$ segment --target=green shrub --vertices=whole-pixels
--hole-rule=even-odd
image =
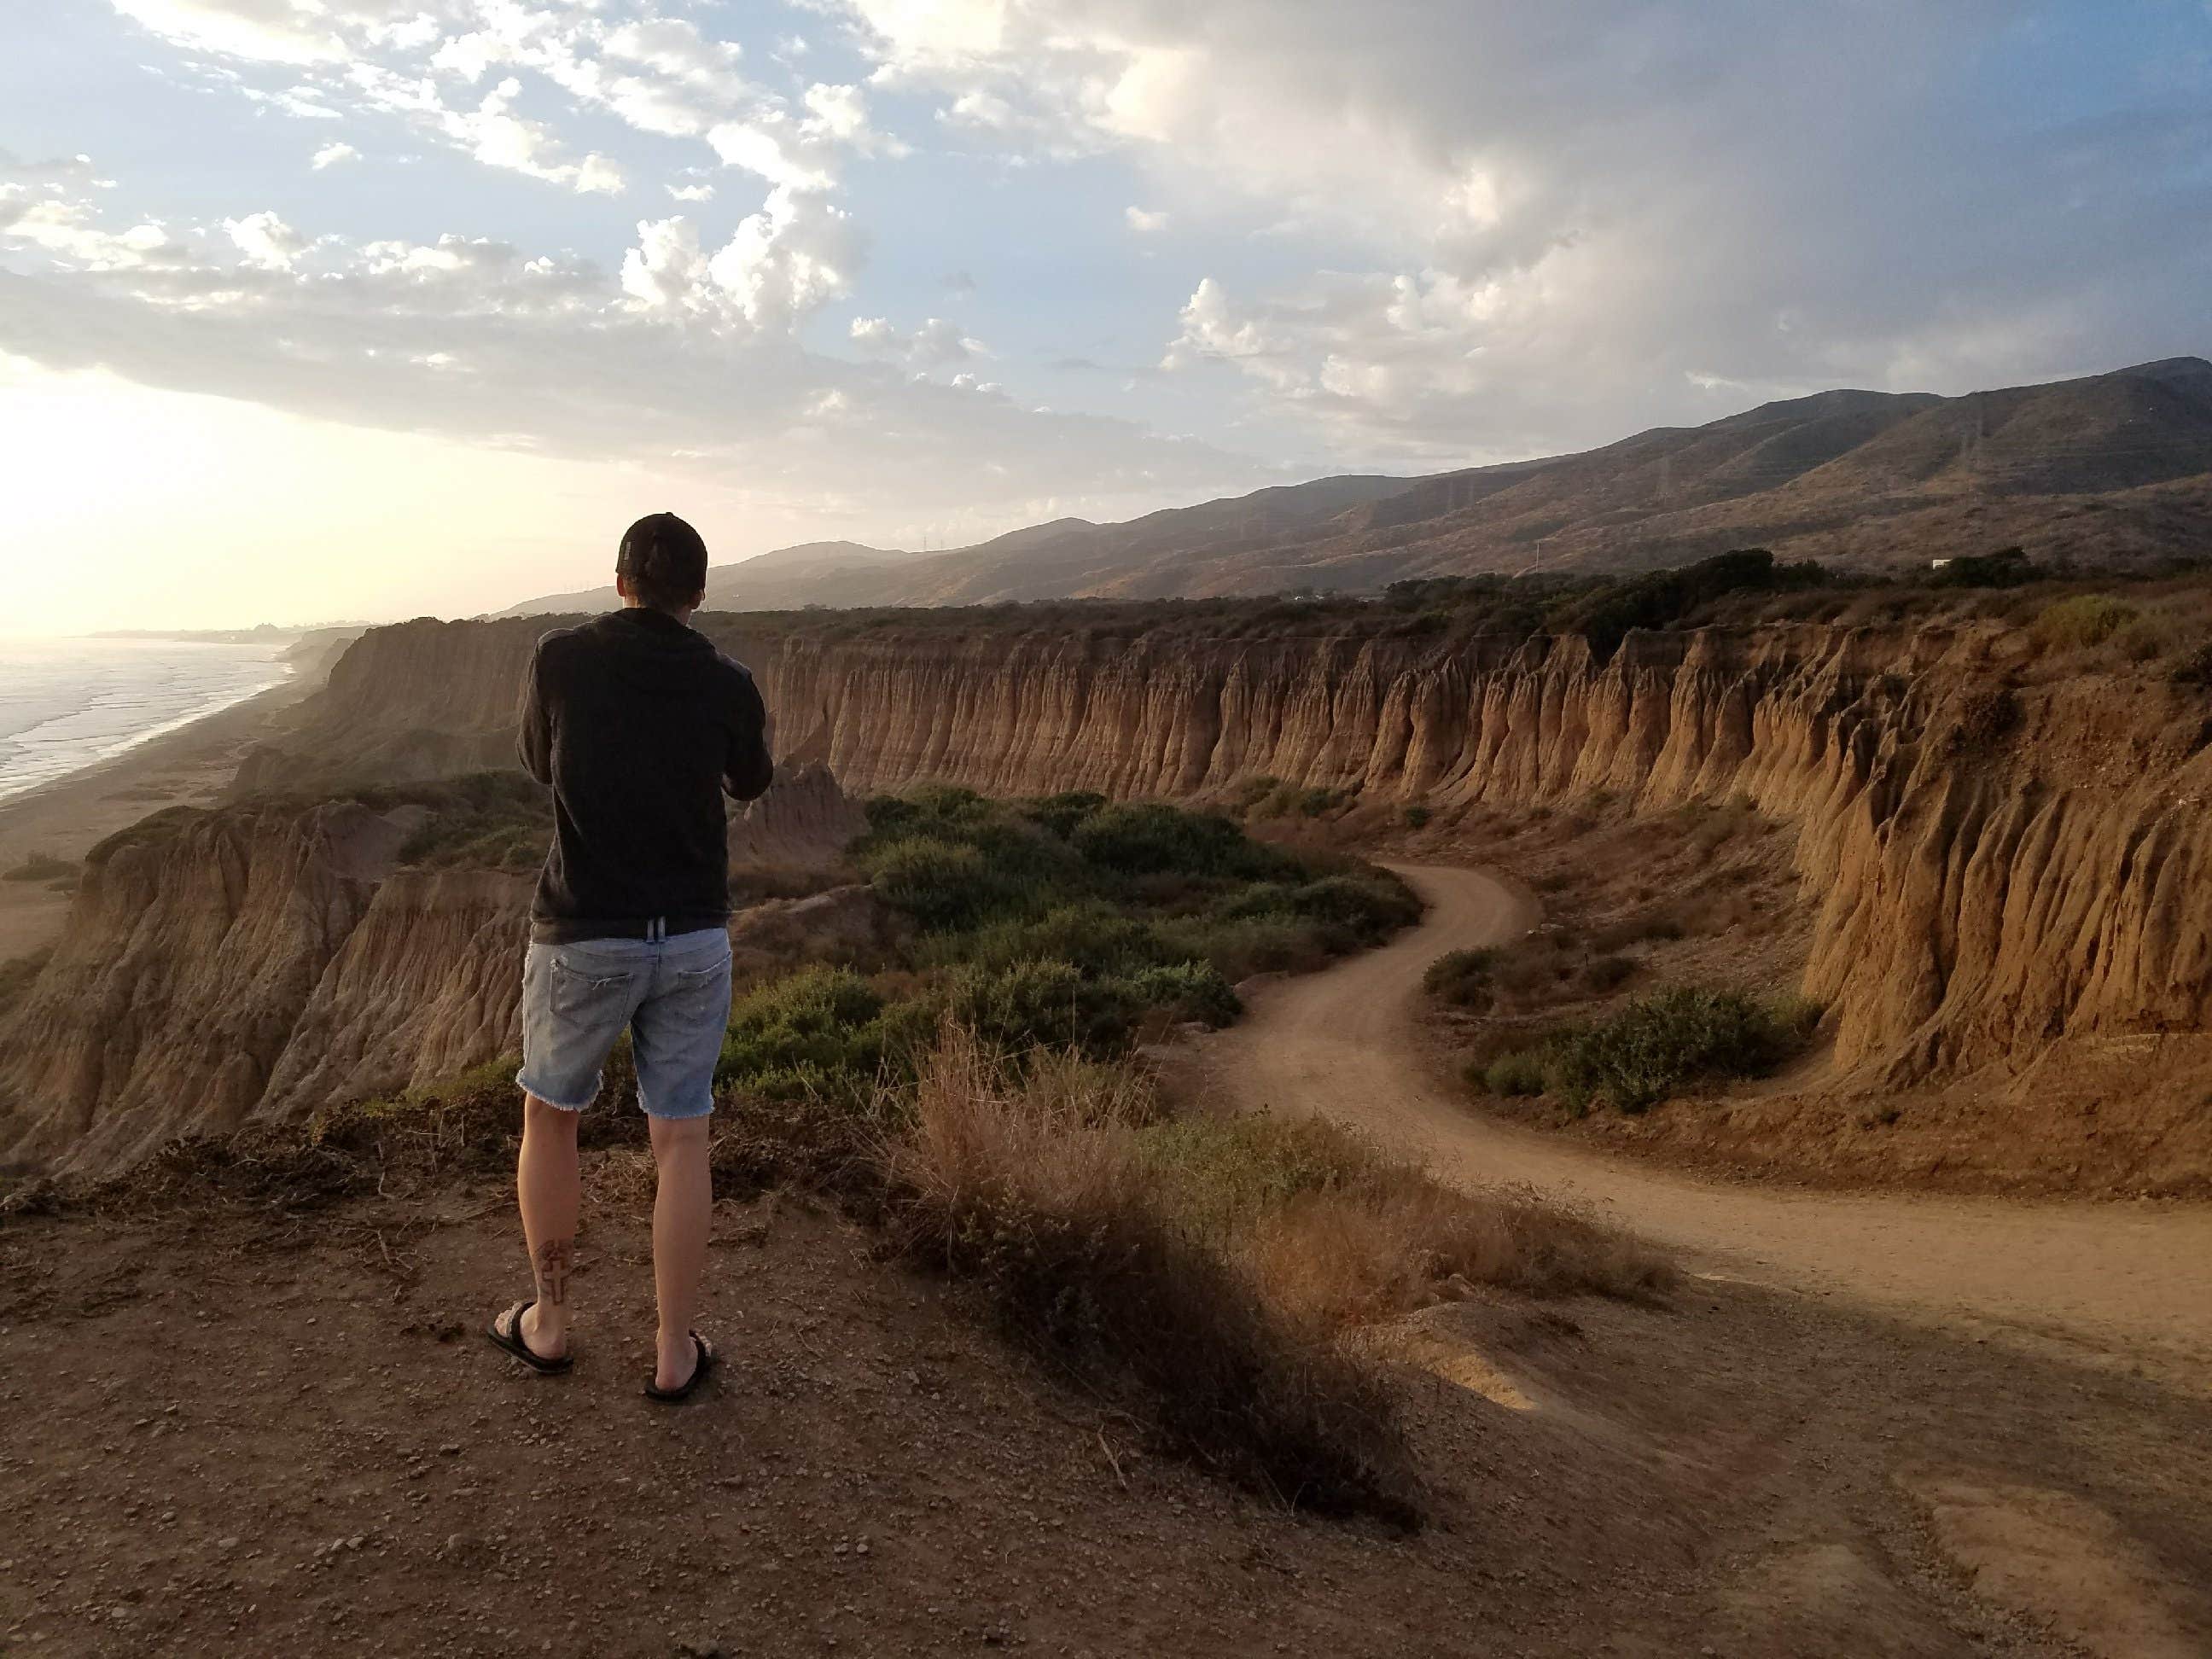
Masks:
[[[554,829],[547,791],[526,775],[516,771],[489,771],[409,789],[364,792],[362,803],[379,807],[412,805],[428,807],[429,815],[400,849],[401,861],[431,867],[524,869],[543,860]]]
[[[1256,974],[1310,969],[1322,964],[1331,954],[1326,943],[1310,925],[1285,912],[1232,918],[1184,918],[1158,923],[1154,930],[1170,959],[1208,962],[1231,984]]]
[[[2059,648],[2085,647],[2100,645],[2140,616],[2136,607],[2106,595],[2078,595],[2057,601],[2044,609],[2033,623],[2033,633],[2046,645]]]
[[[1136,1011],[1133,996],[1125,981],[1085,977],[1073,963],[1041,958],[995,968],[975,964],[959,970],[951,981],[949,1007],[954,1018],[990,1047],[1018,1053],[1038,1046],[1070,1047],[1092,1055],[1115,1054],[1127,1046]]]
[[[817,966],[801,970],[742,997],[733,1007],[715,1079],[778,1098],[818,1089],[844,1091],[872,1085],[889,1061],[895,1071],[910,1064],[913,1027],[921,1023],[911,1009],[893,1017],[890,1005],[863,977],[843,967]]]
[[[859,860],[875,891],[885,902],[911,915],[926,928],[943,930],[978,927],[1009,904],[1015,894],[1009,883],[978,848],[921,835],[897,838],[867,850]]]
[[[1756,1075],[1770,1069],[1801,1046],[1819,1018],[1818,1007],[1795,997],[1765,1002],[1735,991],[1686,986],[1634,1000],[1607,1020],[1557,1029],[1534,1050],[1504,1057],[1486,1073],[1485,1083],[1496,1093],[1530,1093],[1532,1067],[1542,1091],[1558,1096],[1577,1111],[1599,1100],[1625,1112],[1638,1112],[1693,1082]]]
[[[1546,1086],[1544,1063],[1540,1054],[1529,1050],[1506,1054],[1492,1061],[1481,1073],[1482,1085],[1492,1094],[1505,1097],[1524,1097],[1542,1094]]]
[[[1353,792],[1346,788],[1314,785],[1299,793],[1296,799],[1296,809],[1303,817],[1320,817],[1350,799]]]
[[[1217,1030],[1233,1022],[1243,1012],[1242,1002],[1227,980],[1211,963],[1194,961],[1157,965],[1141,969],[1123,980],[1133,1005],[1139,1010],[1161,1012],[1179,1023],[1195,1021]]]
[[[1359,944],[1377,942],[1393,930],[1419,920],[1421,902],[1403,883],[1383,871],[1328,875],[1301,883],[1258,882],[1217,903],[1212,914],[1220,921],[1273,917],[1295,918],[1335,930],[1329,947],[1339,951]]]
[[[1030,800],[1022,804],[1019,811],[1060,839],[1067,840],[1081,826],[1109,805],[1106,796],[1089,792],[1066,792],[1051,796]]]
[[[1409,829],[1419,830],[1425,826],[1433,817],[1432,809],[1425,805],[1409,805],[1403,809],[1403,817],[1406,824]]]
[[[1123,876],[1170,873],[1257,878],[1292,866],[1287,857],[1249,840],[1229,818],[1215,814],[1190,812],[1157,803],[1113,804],[1079,822],[1069,840],[1086,862],[1103,871]]]
[[[1193,952],[1176,951],[1163,939],[1159,925],[1102,899],[1091,898],[1059,905],[1033,920],[1002,920],[968,933],[944,934],[919,942],[914,955],[918,966],[951,966],[968,962],[1000,969],[1026,959],[1055,958],[1073,963],[1092,975],[1113,974],[1170,961],[1187,959]]]
[[[1828,580],[1828,573],[1815,562],[1778,563],[1766,550],[1751,549],[1722,553],[1689,565],[1623,578],[1555,605],[1544,620],[1555,633],[1583,635],[1598,661],[1608,660],[1629,630],[1664,629],[1681,624],[1700,608],[1736,591],[1784,591],[1820,585]]]
[[[1492,974],[1496,960],[1496,951],[1487,949],[1462,949],[1449,952],[1433,961],[1424,974],[1422,983],[1425,993],[1451,1006],[1477,1012],[1486,1010],[1493,1001]]]

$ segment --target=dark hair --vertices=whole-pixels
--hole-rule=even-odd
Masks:
[[[637,598],[644,604],[665,611],[676,611],[696,603],[703,593],[708,569],[708,552],[702,538],[693,526],[673,513],[663,512],[641,518],[626,531],[619,545],[617,574],[629,578]]]

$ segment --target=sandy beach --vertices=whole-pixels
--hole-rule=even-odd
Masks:
[[[205,718],[145,742],[131,750],[0,803],[0,877],[38,854],[75,862],[100,841],[155,811],[173,805],[211,804],[227,787],[245,750],[267,734],[277,716],[320,685],[321,674],[309,671]],[[43,950],[57,939],[68,913],[70,881],[0,880],[0,963]]]

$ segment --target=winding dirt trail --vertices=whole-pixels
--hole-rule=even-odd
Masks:
[[[2195,1395],[2212,1391],[2212,1208],[2143,1208],[1813,1192],[1706,1181],[1634,1164],[1485,1117],[1431,1076],[1416,1024],[1420,975],[1443,951],[1501,943],[1532,924],[1534,906],[1495,877],[1470,868],[1401,867],[1431,907],[1424,923],[1394,943],[1319,975],[1273,984],[1255,997],[1249,1018],[1207,1043],[1215,1084],[1240,1107],[1326,1114],[1418,1151],[1443,1175],[1476,1184],[1521,1183],[1582,1204],[1646,1237],[1678,1248],[1697,1270],[1854,1302],[1970,1332],[2158,1376]]]

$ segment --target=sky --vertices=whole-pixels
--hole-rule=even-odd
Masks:
[[[698,523],[720,562],[807,539],[944,548],[1068,513],[1103,520],[1339,471],[1422,471],[1574,449],[1837,385],[1953,393],[2212,350],[2212,3],[2201,0],[0,0],[0,632],[465,615],[605,580],[623,526],[666,507]]]

